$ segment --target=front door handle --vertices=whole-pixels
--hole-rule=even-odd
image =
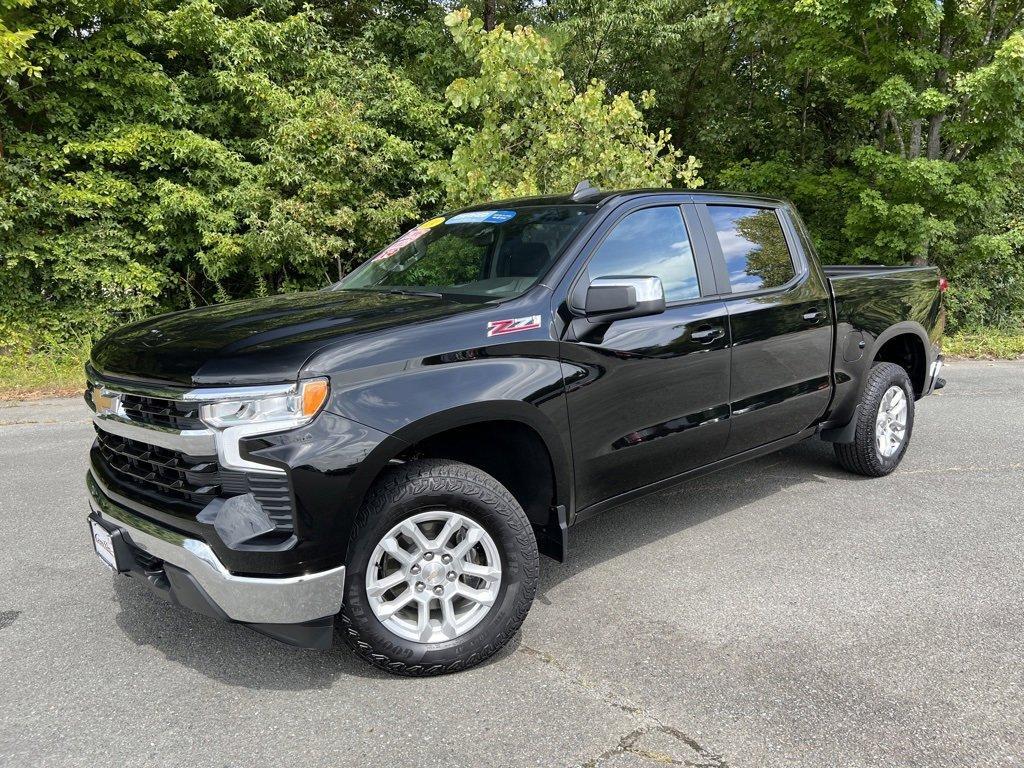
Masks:
[[[810,323],[816,323],[823,318],[823,314],[820,309],[815,308],[806,312],[802,316],[804,320]]]
[[[690,334],[692,340],[702,344],[708,344],[724,336],[725,334],[724,328],[720,326],[704,326]]]

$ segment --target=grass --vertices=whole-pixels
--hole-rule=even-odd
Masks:
[[[55,353],[40,352],[29,354],[10,354],[0,355],[0,400],[17,400],[78,395],[83,391],[85,381],[83,367],[87,355],[62,352]]]
[[[992,329],[984,329],[979,331],[958,333],[945,337],[943,344],[943,351],[948,358],[985,359],[1024,359],[1024,332],[1009,332]]]
[[[28,354],[0,354],[0,400],[18,400],[80,395],[84,387],[83,365],[88,356],[87,350],[72,351],[44,351]],[[1024,331],[1015,333],[990,329],[978,331],[952,334],[944,338],[943,350],[948,358],[975,359],[1024,359]]]

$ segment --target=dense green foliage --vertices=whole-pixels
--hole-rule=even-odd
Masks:
[[[424,207],[439,204],[440,186],[430,178],[429,163],[447,154],[451,133],[442,104],[422,98],[419,88],[371,52],[337,43],[314,11],[286,3],[226,10],[205,0],[163,4],[146,0],[112,0],[69,8],[40,2],[33,8],[38,29],[28,54],[43,70],[37,81],[16,87],[9,79],[2,127],[5,155],[0,171],[0,250],[3,260],[1,338],[34,338],[74,333],[87,335],[123,318],[160,309],[319,284],[347,267],[352,257],[388,239]]]
[[[438,165],[450,202],[456,204],[572,189],[579,180],[589,176],[592,183],[608,188],[672,186],[673,181],[692,188],[702,183],[696,172],[698,164],[692,156],[682,162],[682,152],[671,147],[668,132],[648,135],[640,110],[626,91],[607,100],[605,82],[594,79],[578,90],[556,64],[551,43],[528,26],[510,31],[500,28],[488,32],[464,10],[451,13],[446,21],[460,50],[480,69],[476,76],[456,79],[447,90],[447,97],[457,114],[469,116],[469,138],[456,147],[450,161]],[[654,95],[645,90],[639,95],[641,107],[653,107]]]
[[[497,196],[568,190],[583,176],[604,187],[706,185],[787,196],[803,211],[823,259],[830,262],[935,263],[950,277],[952,319],[962,329],[991,326],[1020,331],[1024,316],[1024,0],[560,0],[498,3],[499,28],[487,31],[478,20],[481,3],[454,13],[426,0],[301,5],[291,0],[0,0],[0,348],[84,342],[110,326],[141,315],[225,299],[320,285],[342,274],[409,225],[449,206]]]

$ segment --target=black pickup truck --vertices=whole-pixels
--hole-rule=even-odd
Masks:
[[[719,470],[814,436],[833,443],[839,463],[852,472],[879,477],[896,469],[911,439],[916,401],[940,387],[944,281],[933,268],[821,267],[796,212],[785,201],[714,193],[655,191],[601,192],[582,183],[572,195],[512,200],[445,214],[415,227],[339,282],[320,291],[233,302],[165,315],[116,330],[97,343],[86,370],[96,432],[88,475],[93,545],[106,563],[176,604],[307,647],[327,647],[337,631],[365,660],[396,673],[422,676],[473,666],[498,650],[523,623],[538,584],[538,553],[565,560],[571,526],[601,511],[708,471]]]

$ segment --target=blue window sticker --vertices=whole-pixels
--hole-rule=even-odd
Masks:
[[[458,214],[446,220],[446,224],[450,225],[457,224],[482,223],[495,224],[500,224],[508,221],[516,216],[516,211],[510,210],[485,210],[481,211],[474,211]]]

